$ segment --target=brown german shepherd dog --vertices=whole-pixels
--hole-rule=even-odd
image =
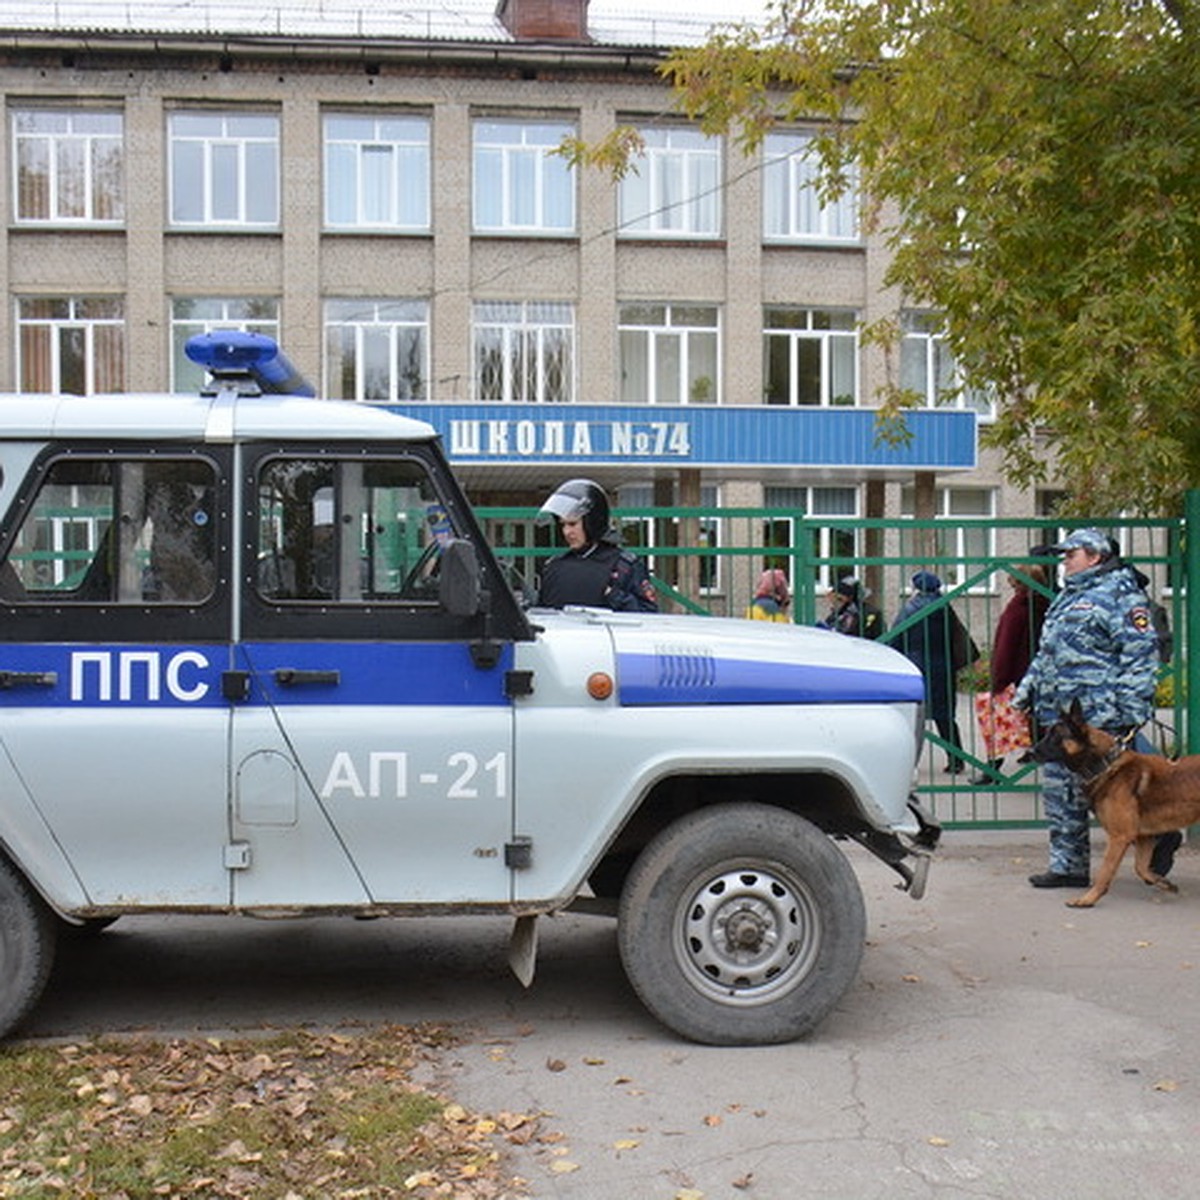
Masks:
[[[1145,883],[1175,893],[1176,886],[1150,869],[1151,855],[1157,835],[1189,826],[1200,820],[1200,756],[1191,756],[1172,761],[1159,756],[1135,752],[1117,738],[1085,723],[1077,699],[1028,751],[1029,760],[1061,763],[1080,777],[1084,794],[1108,838],[1105,856],[1088,892],[1066,903],[1073,907],[1092,907],[1106,893],[1129,845],[1136,842],[1135,872]]]

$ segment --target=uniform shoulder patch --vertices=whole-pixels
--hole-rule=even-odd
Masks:
[[[1127,618],[1131,625],[1139,632],[1145,632],[1151,628],[1151,615],[1147,606],[1137,606],[1129,610]]]

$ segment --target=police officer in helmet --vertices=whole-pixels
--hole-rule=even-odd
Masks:
[[[589,479],[573,479],[564,483],[545,501],[538,515],[539,522],[557,521],[568,550],[547,562],[542,575],[538,600],[539,606],[556,608],[571,605],[611,608],[616,611],[657,611],[657,597],[645,566],[635,554],[618,546],[610,537],[610,512],[607,498],[602,488]]]

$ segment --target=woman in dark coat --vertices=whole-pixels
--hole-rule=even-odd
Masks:
[[[945,770],[951,774],[963,771],[966,762],[954,752],[962,748],[961,736],[955,713],[956,693],[955,676],[971,657],[966,648],[972,645],[966,631],[948,604],[936,604],[941,598],[942,580],[930,571],[919,571],[912,576],[913,593],[900,610],[894,625],[899,625],[915,614],[928,610],[910,626],[899,633],[893,644],[920,669],[925,680],[927,717],[933,720],[940,736],[951,748]]]

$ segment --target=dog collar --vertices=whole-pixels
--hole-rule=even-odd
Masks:
[[[1089,785],[1095,782],[1105,775],[1125,753],[1129,751],[1138,731],[1135,727],[1123,735],[1115,738],[1112,747],[1099,759],[1096,770],[1086,775],[1079,771],[1082,784]]]

